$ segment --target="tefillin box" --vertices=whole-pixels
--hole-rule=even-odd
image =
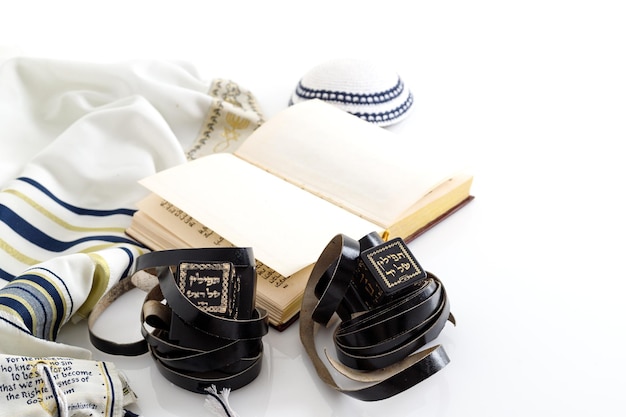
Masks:
[[[375,233],[366,236],[360,240],[361,252],[353,279],[345,299],[344,312],[350,314],[365,310],[369,310],[398,298],[409,292],[426,278],[427,274],[401,238],[395,238],[385,242]]]

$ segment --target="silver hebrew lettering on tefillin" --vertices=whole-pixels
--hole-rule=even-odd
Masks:
[[[232,263],[226,262],[190,263],[184,262],[179,265],[179,290],[197,307],[204,312],[215,313],[227,313],[228,307],[228,291],[233,271]]]

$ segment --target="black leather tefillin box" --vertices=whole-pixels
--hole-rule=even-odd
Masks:
[[[338,313],[344,320],[361,311],[369,310],[399,298],[410,292],[426,278],[427,274],[405,243],[400,237],[384,242],[377,233],[371,233],[359,240],[361,253],[357,261],[356,270]]]
[[[231,262],[213,262],[181,261],[177,267],[176,276],[179,291],[199,310],[199,314],[206,313],[228,319],[245,320],[252,318],[255,308],[256,284],[256,268],[254,264],[236,265]],[[200,337],[206,334],[211,335],[212,329],[201,329],[195,328],[191,332],[189,324],[184,322],[178,315],[172,313],[169,338],[187,347],[207,348],[207,340],[212,344],[216,343],[216,339]]]

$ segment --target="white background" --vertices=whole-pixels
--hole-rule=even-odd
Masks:
[[[284,108],[298,79],[313,66],[330,58],[353,57],[380,60],[396,68],[417,99],[411,117],[390,129],[423,145],[424,155],[416,155],[416,162],[439,150],[465,159],[475,172],[474,200],[469,206],[409,245],[423,266],[440,277],[447,288],[458,325],[445,327],[440,339],[452,361],[442,372],[397,397],[374,403],[361,402],[334,392],[318,381],[299,342],[296,325],[283,333],[272,331],[266,339],[266,357],[262,376],[246,387],[231,394],[231,403],[241,416],[549,416],[617,416],[625,414],[626,347],[624,293],[625,205],[624,201],[626,120],[626,6],[620,1],[348,1],[95,1],[1,1],[0,6],[0,55],[21,55],[102,62],[139,58],[184,60],[195,65],[203,78],[228,77],[254,92],[267,118]],[[185,392],[163,380],[147,357],[117,358],[94,352],[95,357],[114,361],[128,375],[140,398],[133,410],[147,416],[203,416],[202,396]],[[65,326],[60,340],[89,346],[84,326]],[[123,306],[128,327],[134,326],[138,299]]]

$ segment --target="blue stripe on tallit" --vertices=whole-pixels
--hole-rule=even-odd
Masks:
[[[133,266],[135,257],[133,253],[128,248],[122,247],[118,247],[118,249],[120,249],[126,253],[129,259],[129,261],[126,268],[121,276],[122,278],[127,276],[130,274],[132,266]]]
[[[13,310],[21,317],[23,322],[26,327],[32,331],[33,327],[33,319],[34,319],[28,310],[25,305],[14,299],[9,297],[3,296],[0,292],[0,305],[5,305]]]
[[[30,281],[42,287],[54,302],[54,308],[56,312],[56,320],[51,325],[52,340],[55,340],[59,330],[67,313],[63,302],[64,298],[63,294],[60,294],[57,289],[48,279],[48,278],[33,274],[26,274],[19,276],[19,280]],[[41,294],[40,299],[48,305],[49,301],[44,294]],[[10,285],[19,285],[20,282],[13,281]],[[44,334],[49,334],[50,329],[46,329]]]
[[[105,377],[107,378],[109,386],[110,396],[111,398],[110,409],[106,411],[110,411],[110,417],[114,417],[115,413],[114,412],[116,408],[116,402],[117,400],[113,382],[111,375],[106,363],[105,362],[101,362],[103,368],[105,373]]]
[[[85,242],[94,241],[102,241],[114,243],[124,243],[136,245],[136,241],[124,237],[112,235],[94,235],[66,242],[58,240],[46,234],[31,224],[8,207],[4,205],[0,205],[0,220],[6,224],[24,239],[42,248],[52,252],[60,252],[68,250],[74,246]]]
[[[38,189],[54,201],[66,209],[80,215],[86,215],[104,217],[102,216],[120,215],[118,214],[132,216],[136,210],[123,208],[110,210],[102,210],[88,209],[75,206],[63,201],[57,197],[40,183],[31,178],[24,177],[20,177],[15,179],[27,183]]]
[[[38,267],[40,268],[35,268],[44,271],[48,273],[56,279],[64,288],[68,297],[68,299],[70,303],[69,309],[68,316],[72,316],[74,308],[73,299],[69,290],[69,289],[66,284],[62,278],[52,271],[46,268],[42,268]],[[35,269],[27,271],[27,272],[31,272],[35,270]],[[62,297],[62,295],[59,296]]]
[[[19,297],[31,307],[37,317],[37,328],[33,328],[32,321],[29,327],[33,335],[42,338],[48,338],[46,337],[50,332],[50,323],[48,314],[49,308],[49,303],[41,293],[32,287],[13,282],[0,290],[0,298],[7,294],[11,294]],[[22,314],[20,315],[24,318]]]
[[[4,321],[3,322],[8,324],[20,331],[25,333],[30,334],[29,332],[25,331],[25,329],[13,322],[1,316],[0,317],[0,321]]]
[[[12,281],[15,277],[14,275],[9,273],[3,269],[1,267],[0,270],[0,279],[7,281]]]

